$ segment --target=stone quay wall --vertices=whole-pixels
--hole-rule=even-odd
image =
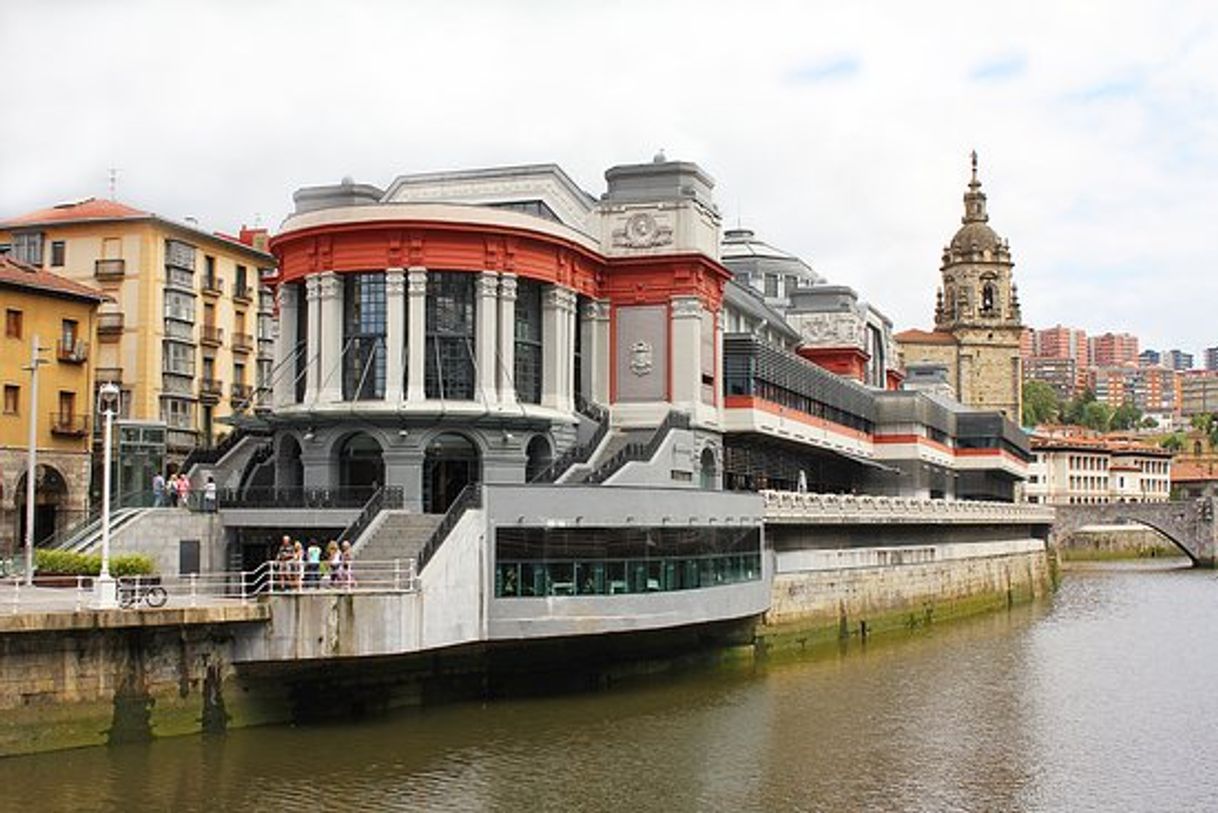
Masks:
[[[1185,553],[1177,546],[1155,531],[1143,526],[1124,525],[1120,526],[1100,526],[1076,531],[1059,539],[1057,543],[1063,562],[1167,557],[1185,557]]]

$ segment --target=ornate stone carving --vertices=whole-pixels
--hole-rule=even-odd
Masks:
[[[427,284],[427,269],[418,266],[407,269],[408,292],[410,296],[425,296]]]
[[[496,298],[500,286],[497,272],[484,271],[478,275],[477,290],[477,296],[480,298]]]
[[[702,308],[700,300],[696,297],[688,296],[682,296],[678,297],[673,297],[671,301],[672,314],[674,318],[681,318],[700,317],[702,312]]]
[[[318,297],[323,301],[337,299],[341,294],[341,284],[338,275],[333,272],[324,272],[319,275],[318,290]]]
[[[514,301],[517,297],[517,288],[518,284],[516,275],[504,273],[500,275],[499,288],[499,294],[502,301]]]
[[[305,278],[306,299],[309,301],[317,301],[320,297],[320,287],[321,283],[318,275],[311,275]]]
[[[620,248],[650,248],[669,245],[673,242],[673,228],[648,212],[637,212],[626,217],[621,226],[613,231],[614,246]]]
[[[812,314],[799,314],[792,318],[806,343],[815,346],[853,346],[865,350],[866,342],[866,330],[865,323],[853,313],[814,313]]]
[[[630,369],[637,376],[642,377],[650,374],[654,366],[653,347],[649,342],[641,340],[632,343],[630,357]]]
[[[582,315],[583,319],[591,321],[598,320],[608,320],[610,309],[608,302],[593,300],[585,302]]]
[[[386,269],[385,276],[385,290],[387,298],[399,298],[405,293],[405,274],[403,269],[397,268]]]

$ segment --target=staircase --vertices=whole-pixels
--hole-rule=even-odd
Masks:
[[[413,559],[443,519],[443,514],[424,514],[403,510],[384,510],[354,544],[354,550],[359,559],[370,561],[385,561]]]

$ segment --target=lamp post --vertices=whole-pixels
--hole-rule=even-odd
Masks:
[[[115,582],[109,570],[111,469],[112,435],[113,420],[118,411],[120,394],[119,388],[112,381],[101,385],[98,392],[98,411],[104,418],[103,441],[102,529],[102,545],[100,571],[94,589],[97,609],[111,609],[117,606],[117,594]]]
[[[45,349],[40,346],[39,336],[35,335],[32,339],[31,360],[29,366],[24,368],[31,373],[31,394],[28,439],[28,449],[26,483],[25,528],[25,585],[32,585],[34,569],[35,513],[37,458],[38,367],[48,362],[40,357],[40,353]]]

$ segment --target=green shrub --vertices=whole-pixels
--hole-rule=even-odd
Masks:
[[[101,559],[100,554],[88,555],[70,551],[48,549],[36,551],[35,564],[38,573],[44,575],[81,575],[96,576],[100,571]],[[139,575],[148,575],[154,573],[154,566],[150,557],[140,554],[125,554],[112,557],[110,563],[111,574],[116,577]]]

